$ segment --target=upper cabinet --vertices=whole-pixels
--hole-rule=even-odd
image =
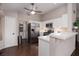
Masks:
[[[68,27],[68,18],[67,14],[62,15],[61,17],[54,19],[53,24],[54,28],[61,27]]]

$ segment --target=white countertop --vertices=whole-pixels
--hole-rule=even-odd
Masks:
[[[65,32],[61,33],[51,33],[50,35],[44,36],[39,36],[38,38],[43,40],[46,41],[50,41],[50,38],[56,38],[61,40],[65,40],[68,39],[77,34],[76,32]]]
[[[53,38],[61,39],[64,40],[68,39],[77,34],[76,32],[64,32],[62,33],[51,33],[49,36]]]
[[[43,40],[49,42],[50,38],[49,36],[39,36],[38,38]]]

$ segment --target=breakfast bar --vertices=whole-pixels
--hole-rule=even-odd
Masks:
[[[46,36],[40,36],[39,39],[39,56],[70,56],[73,52],[75,49],[75,37],[77,33],[73,32],[64,32],[60,33],[52,33]]]

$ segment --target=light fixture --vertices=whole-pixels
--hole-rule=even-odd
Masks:
[[[31,14],[35,15],[33,14],[37,13],[35,11],[31,11]]]
[[[76,26],[74,26],[74,29],[78,29],[78,27]]]
[[[33,3],[29,4],[31,5],[31,8],[28,8],[24,7],[24,9],[28,11],[28,15],[29,13],[33,15],[35,14],[39,14],[43,12],[39,10],[37,10],[38,7]]]

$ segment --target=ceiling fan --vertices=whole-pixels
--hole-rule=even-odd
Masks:
[[[34,3],[29,4],[31,5],[31,9],[29,9],[25,7],[24,9],[30,12],[30,14],[34,14],[33,15],[37,13],[42,13],[42,11],[38,11],[37,9],[37,5],[36,7]]]

